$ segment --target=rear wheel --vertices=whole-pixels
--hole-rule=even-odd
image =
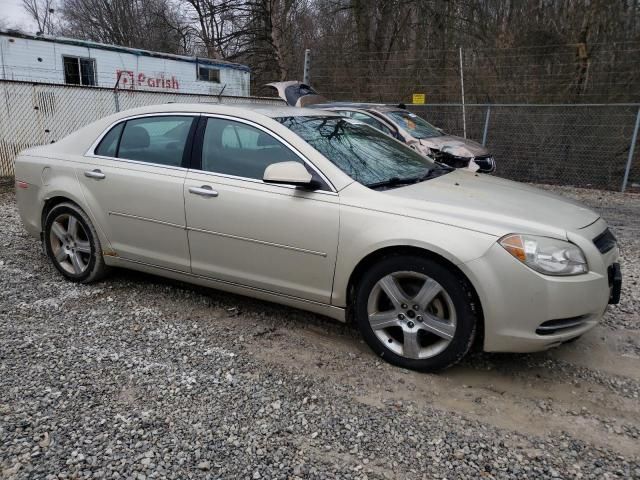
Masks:
[[[47,254],[54,265],[60,273],[68,279],[75,282],[89,283],[101,279],[107,271],[102,254],[102,250],[98,236],[90,220],[78,206],[68,201],[54,206],[46,215],[44,227],[44,246]]]
[[[441,264],[428,258],[394,255],[384,259],[367,271],[362,278],[355,297],[355,316],[360,330],[366,342],[380,356],[394,365],[422,371],[436,371],[452,365],[462,359],[473,343],[477,322],[471,293],[464,279]]]

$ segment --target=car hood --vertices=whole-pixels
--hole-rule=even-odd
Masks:
[[[266,84],[266,86],[274,88],[277,92],[279,97],[285,101],[290,106],[303,107],[316,104],[325,103],[328,99],[319,94],[308,85],[297,81],[284,81],[280,82],[274,82]]]
[[[429,180],[404,187],[392,189],[381,192],[399,201],[393,204],[404,206],[402,213],[412,216],[417,216],[425,219],[458,226],[498,236],[502,236],[509,233],[527,233],[566,238],[566,231],[574,231],[589,225],[598,219],[599,215],[575,201],[523,184],[482,174],[476,174],[467,171],[457,170],[448,174]]]
[[[442,136],[426,138],[419,140],[421,144],[433,149],[436,149],[454,156],[466,158],[484,156],[489,154],[489,151],[479,143],[475,142],[475,141],[452,135],[442,135]]]

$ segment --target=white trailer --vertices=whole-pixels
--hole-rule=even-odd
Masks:
[[[101,87],[165,92],[241,96],[250,96],[250,68],[245,65],[218,60],[169,54],[59,37],[29,35],[21,32],[0,30],[0,45],[1,79],[42,83]]]

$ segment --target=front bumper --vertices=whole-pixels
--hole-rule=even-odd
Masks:
[[[615,270],[618,257],[618,247],[614,248],[605,254],[601,254],[590,239],[595,238],[594,230],[602,231],[607,226],[600,220],[593,225],[569,236],[569,240],[581,247],[589,264],[589,273],[575,276],[557,277],[539,274],[517,261],[497,243],[482,257],[462,265],[463,271],[472,281],[480,298],[484,317],[484,350],[498,352],[532,352],[550,348],[581,335],[596,325],[602,317],[608,305],[620,288],[618,280],[610,281],[610,271]]]
[[[622,283],[622,277],[619,263],[614,263],[607,268],[608,276],[610,293],[609,298],[609,304],[618,304],[620,300]]]
[[[426,155],[430,155],[438,161],[454,168],[467,168],[473,171],[477,171],[481,173],[494,173],[496,169],[496,164],[493,155],[489,154],[476,157],[465,157],[455,156],[443,151],[431,150],[427,149]]]

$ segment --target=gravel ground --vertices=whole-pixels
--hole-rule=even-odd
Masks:
[[[399,370],[377,360],[352,328],[308,313],[121,270],[102,283],[86,286],[64,282],[43,255],[37,241],[27,236],[20,225],[12,192],[0,193],[0,473],[5,478],[408,478],[494,478],[498,479],[581,478],[640,478],[640,196],[555,187],[562,194],[579,199],[603,213],[621,242],[625,283],[621,305],[611,308],[602,324],[577,342],[554,350],[533,355],[475,354],[459,365],[437,376]]]

